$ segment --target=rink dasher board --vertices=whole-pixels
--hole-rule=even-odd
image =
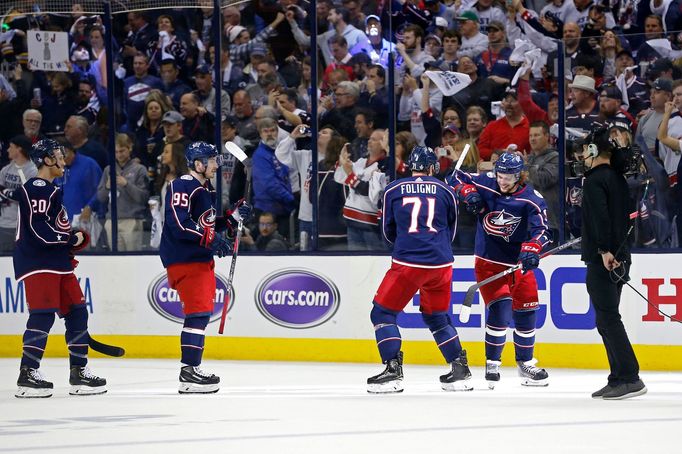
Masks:
[[[372,299],[390,263],[389,256],[241,256],[236,269],[234,291],[224,337],[217,334],[217,319],[227,295],[225,276],[229,274],[229,259],[216,260],[216,270],[219,276],[214,316],[207,330],[206,358],[222,359],[373,362],[378,360],[369,315]],[[177,296],[164,282],[165,273],[158,256],[82,256],[77,271],[90,313],[90,330],[98,339],[125,347],[129,357],[173,358],[179,356],[180,306]],[[594,326],[594,315],[584,283],[586,269],[576,254],[544,258],[536,274],[539,291],[539,304],[536,355],[549,367],[603,368],[607,365],[601,340]],[[663,319],[627,286],[621,301],[621,314],[643,368],[662,370],[682,370],[682,325]],[[631,284],[668,314],[682,318],[682,254],[648,254],[635,256],[631,270]],[[13,357],[21,354],[21,338],[28,313],[22,284],[14,281],[11,257],[0,257],[0,356]],[[463,325],[456,320],[464,293],[474,281],[473,256],[456,256],[453,271],[451,316],[474,365],[483,363],[482,303],[477,295],[469,324]],[[406,356],[411,363],[442,364],[442,359],[421,319],[417,294],[398,320],[404,342]],[[48,356],[67,356],[63,338],[63,323],[55,323],[47,352]],[[504,362],[513,360],[512,336],[509,332]]]

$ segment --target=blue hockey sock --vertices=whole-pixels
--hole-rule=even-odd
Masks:
[[[65,337],[69,353],[69,358],[70,366],[76,366],[83,367],[87,364],[87,360],[89,341],[89,335],[87,330],[88,314],[86,307],[82,306],[71,310],[64,318],[66,330]]]
[[[26,367],[38,369],[46,346],[49,332],[54,323],[55,317],[54,311],[47,313],[31,313],[28,319],[25,332],[23,336],[23,350],[21,362],[21,367]]]
[[[425,323],[429,328],[442,354],[447,362],[450,363],[459,357],[462,349],[458,333],[452,324],[448,315],[443,312],[429,314],[421,314]]]
[[[182,354],[181,361],[184,365],[197,366],[201,363],[204,347],[205,337],[205,329],[209,321],[209,316],[190,317],[185,319],[184,325],[181,334],[181,350]]]
[[[537,312],[535,309],[528,311],[513,311],[513,318],[515,325],[515,329],[513,333],[516,361],[528,361],[533,358]]]
[[[401,338],[399,330],[397,326],[397,313],[388,309],[382,307],[374,302],[373,308],[370,314],[370,318],[374,326],[376,340],[380,355],[383,363],[387,363],[388,361],[397,357],[401,347]]]
[[[493,303],[489,306],[488,317],[486,324],[485,344],[486,358],[489,360],[500,361],[502,353],[506,340],[507,329],[510,324],[512,300],[508,298],[504,298]]]

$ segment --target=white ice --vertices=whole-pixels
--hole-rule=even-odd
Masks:
[[[502,368],[502,380],[494,391],[488,390],[481,368],[473,368],[475,390],[468,392],[447,393],[439,389],[438,377],[447,367],[405,365],[405,391],[401,394],[376,396],[365,393],[365,379],[383,369],[380,365],[264,362],[205,361],[204,368],[221,376],[222,386],[218,394],[198,396],[177,394],[178,361],[169,360],[91,360],[92,371],[108,379],[108,394],[84,397],[69,396],[67,359],[44,359],[41,371],[56,384],[54,396],[47,399],[16,399],[14,395],[19,359],[0,359],[0,453],[237,453],[345,453],[489,453],[682,453],[682,373],[642,372],[649,394],[625,401],[592,400],[589,395],[606,383],[606,371],[549,370],[551,382],[548,388],[528,388],[520,386],[515,368]]]

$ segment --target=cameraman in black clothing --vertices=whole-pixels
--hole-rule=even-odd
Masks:
[[[619,170],[624,147],[630,144],[629,135],[617,128],[597,130],[589,136],[583,148],[583,155],[586,168],[582,202],[582,260],[587,264],[586,286],[596,313],[596,326],[605,346],[611,372],[606,386],[592,394],[592,398],[601,398],[609,400],[624,399],[644,394],[647,390],[639,375],[639,365],[619,313],[620,296],[624,282],[628,280],[631,257],[628,237],[630,205],[628,185],[624,176]]]

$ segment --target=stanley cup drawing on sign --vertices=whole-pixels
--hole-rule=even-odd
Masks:
[[[69,71],[68,33],[62,32],[36,31],[27,32],[28,40],[29,67],[33,70],[50,71],[58,71],[65,72]]]
[[[51,60],[51,54],[49,44],[49,33],[45,32],[47,33],[44,33],[44,60],[47,61]]]

